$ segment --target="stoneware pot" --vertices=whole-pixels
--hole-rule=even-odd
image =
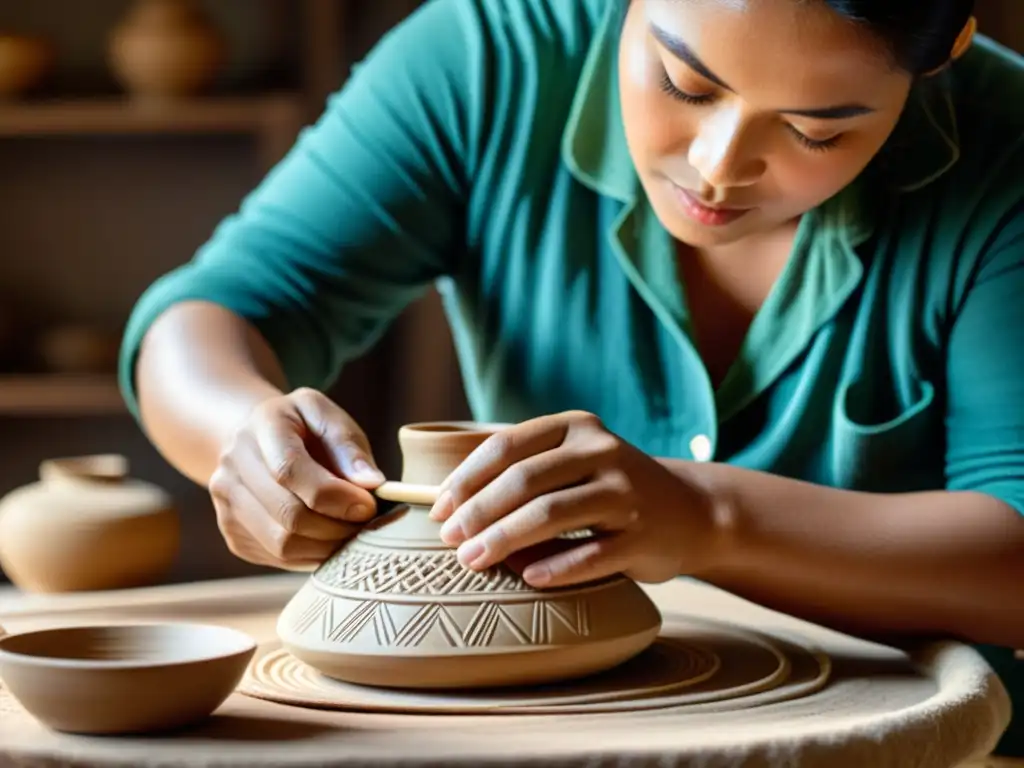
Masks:
[[[620,575],[577,587],[540,590],[528,586],[513,568],[503,564],[483,572],[471,572],[458,562],[455,551],[440,540],[440,525],[427,516],[439,484],[500,425],[440,423],[403,426],[398,436],[403,458],[402,481],[383,485],[377,496],[404,503],[372,522],[317,569],[280,615],[277,633],[286,651],[329,677],[363,685],[424,689],[481,688],[533,685],[577,678],[612,668],[639,654],[653,642],[661,629],[661,613],[636,583]]]
[[[219,73],[225,61],[226,44],[222,35],[195,0],[136,0],[128,14],[112,33],[109,46],[109,61],[114,75],[127,91],[140,100],[158,102],[171,101],[195,95],[209,87]]]
[[[159,582],[177,557],[180,536],[178,515],[169,496],[157,486],[128,477],[128,461],[120,455],[97,455],[74,458],[47,460],[40,465],[39,481],[15,490],[0,500],[0,567],[17,587],[31,592],[63,592],[130,588]]]
[[[47,74],[53,62],[54,54],[51,44],[42,39],[19,35],[0,33],[0,98],[11,98],[19,96],[37,86]]]

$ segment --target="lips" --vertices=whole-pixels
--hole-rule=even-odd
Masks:
[[[681,207],[688,216],[698,222],[707,226],[722,226],[732,223],[751,211],[753,209],[732,206],[718,205],[709,205],[701,201],[697,195],[673,183],[672,188]]]
[[[718,205],[709,205],[700,201],[698,197],[692,192],[688,190],[684,190],[687,195],[694,200],[695,203],[708,210],[718,212],[737,212],[749,209],[740,206]]]

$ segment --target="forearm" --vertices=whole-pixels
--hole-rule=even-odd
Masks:
[[[939,491],[898,495],[877,495],[833,489],[721,464],[697,464],[667,461],[674,472],[708,489],[718,506],[725,553],[708,573],[696,575],[725,589],[769,607],[856,634],[872,636],[954,635],[967,641],[1024,648],[1024,517],[1004,503],[982,494]]]
[[[141,421],[149,438],[169,463],[197,483],[206,485],[217,464],[221,450],[258,404],[283,393],[286,381],[276,357],[262,338],[247,322],[223,308],[207,303],[189,302],[173,306],[151,326],[141,346],[135,372]]]

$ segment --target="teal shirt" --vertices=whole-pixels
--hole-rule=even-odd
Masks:
[[[435,283],[445,301],[473,414],[481,420],[513,422],[568,408],[597,413],[610,429],[655,456],[726,462],[836,487],[887,492],[949,488],[989,493],[1024,513],[1024,60],[983,37],[947,74],[919,87],[888,147],[855,184],[803,218],[789,263],[754,320],[735,366],[715,389],[694,346],[672,243],[644,196],[626,149],[617,94],[616,48],[621,9],[610,0],[434,0],[386,36],[285,159],[221,225],[192,261],[158,280],[141,299],[126,330],[121,371],[123,392],[135,412],[133,364],[142,336],[156,316],[176,301],[201,298],[226,306],[256,324],[277,352],[293,386],[327,387],[347,362],[365,352],[404,308]],[[1013,692],[1024,695],[1024,673],[1009,649],[983,648]],[[1024,752],[1024,722],[1010,731],[1003,749]]]

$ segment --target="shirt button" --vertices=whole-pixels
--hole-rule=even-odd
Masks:
[[[689,444],[690,451],[695,461],[700,462],[706,462],[710,460],[712,456],[712,447],[710,439],[705,434],[701,434],[694,437]]]

